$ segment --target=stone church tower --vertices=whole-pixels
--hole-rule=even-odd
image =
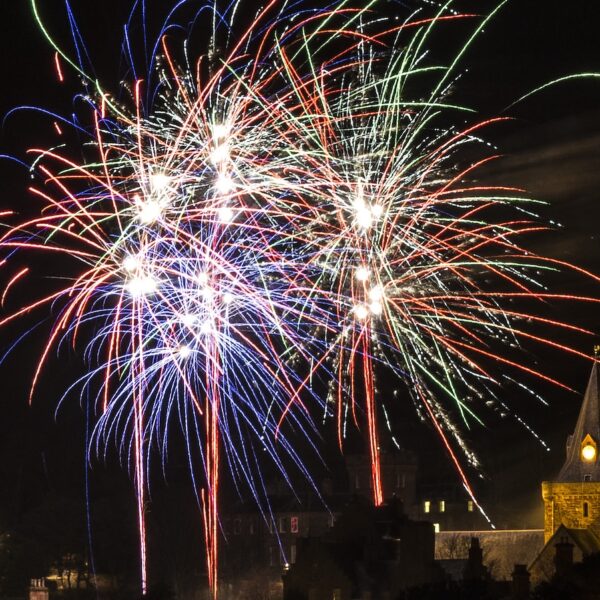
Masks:
[[[600,411],[599,364],[597,361],[593,367],[573,435],[568,436],[566,451],[566,460],[556,480],[542,483],[542,495],[544,503],[544,515],[545,543],[549,540],[561,524],[570,529],[588,530],[594,522],[600,523],[600,463],[598,454],[600,442]]]

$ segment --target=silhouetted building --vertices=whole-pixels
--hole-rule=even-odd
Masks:
[[[400,499],[406,507],[412,507],[416,500],[416,488],[417,460],[414,454],[405,450],[390,452],[382,452],[380,456],[380,462],[381,480],[384,498],[390,498],[395,497]],[[348,475],[350,493],[372,500],[373,496],[372,483],[372,465],[369,455],[346,455],[346,464]]]
[[[442,590],[462,589],[495,597],[528,598],[532,585],[568,577],[573,568],[600,551],[600,464],[598,460],[598,443],[600,439],[600,401],[598,366],[594,365],[574,432],[568,439],[566,460],[556,481],[542,483],[545,512],[544,529],[516,530],[493,530],[463,490],[441,484],[417,489],[417,460],[410,452],[382,453],[381,466],[383,488],[388,504],[378,508],[373,506],[371,464],[367,456],[347,456],[347,488],[335,490],[331,480],[324,481],[319,494],[313,493],[297,497],[273,487],[269,514],[263,515],[242,505],[223,518],[226,549],[221,555],[226,562],[222,568],[223,580],[237,581],[233,588],[245,583],[266,586],[276,595],[281,595],[280,575],[284,573],[285,600],[344,600],[352,598],[393,598],[405,589],[437,581]]]
[[[530,580],[530,574],[525,564],[515,564],[512,575],[511,594],[511,598],[514,600],[526,600],[530,598],[531,585]]]
[[[372,504],[371,460],[365,455],[348,455],[346,459],[347,475],[346,482],[324,479],[318,493],[311,488],[292,495],[286,482],[273,482],[269,488],[269,510],[263,514],[259,513],[254,503],[241,503],[223,512],[222,523],[223,533],[220,571],[223,588],[240,589],[261,581],[271,589],[275,597],[281,592],[281,574],[284,569],[295,563],[298,552],[298,540],[304,538],[320,538],[332,528],[339,514],[353,499],[360,498],[368,505]],[[382,485],[387,498],[395,498],[409,505],[415,503],[417,462],[415,455],[407,451],[381,453]]]
[[[32,579],[30,585],[29,589],[28,600],[49,600],[49,591],[44,579]]]
[[[333,528],[322,536],[305,538],[299,541],[296,564],[290,565],[284,576],[284,600],[350,600],[354,598],[396,598],[402,590],[442,579],[441,572],[434,563],[434,532],[430,523],[412,521],[404,514],[401,501],[393,499],[381,507],[374,507],[370,501],[357,496],[340,515]]]
[[[297,551],[297,540],[302,537],[323,535],[334,524],[334,513],[324,509],[323,502],[325,500],[332,510],[339,511],[343,502],[347,501],[347,497],[340,498],[333,496],[323,499],[310,495],[301,498],[288,496],[270,498],[270,513],[261,516],[252,505],[241,504],[236,511],[229,512],[223,517],[222,524],[224,534],[221,571],[224,578],[232,576],[238,578],[248,572],[264,569],[270,572],[273,578],[278,580],[284,567],[295,562]]]
[[[471,541],[468,553],[468,557],[463,572],[463,580],[468,581],[486,581],[490,579],[489,571],[483,562],[483,553],[478,537],[471,537]]]
[[[446,571],[453,569],[449,573],[454,579],[458,579],[462,570],[452,566],[453,561],[466,561],[472,537],[477,537],[481,549],[483,562],[487,567],[492,578],[496,580],[511,581],[515,563],[529,565],[533,562],[544,547],[544,537],[542,529],[530,530],[495,530],[489,529],[476,531],[442,531],[436,535],[436,560],[439,560]]]
[[[554,534],[531,564],[530,569],[533,582],[548,581],[556,574],[558,568],[564,565],[567,552],[569,556],[568,563],[580,563],[588,556],[600,552],[600,544],[596,535],[591,530],[573,529],[560,525]],[[557,557],[562,548],[562,553]]]

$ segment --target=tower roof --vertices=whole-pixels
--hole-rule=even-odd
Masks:
[[[598,448],[600,448],[600,400],[599,377],[599,367],[597,361],[593,366],[574,431],[567,441],[567,454],[565,462],[559,474],[557,481],[562,482],[600,481],[600,461],[598,457]],[[588,443],[592,444],[596,450],[593,460],[583,460],[582,455],[582,447]]]

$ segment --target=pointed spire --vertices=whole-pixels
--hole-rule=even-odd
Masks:
[[[600,447],[600,412],[599,363],[595,362],[593,366],[576,425],[573,434],[569,436],[567,443],[567,454],[565,462],[559,474],[557,482],[565,482],[600,481],[600,462],[598,454]],[[600,348],[595,348],[595,352],[599,352]],[[589,447],[594,448],[593,452]]]

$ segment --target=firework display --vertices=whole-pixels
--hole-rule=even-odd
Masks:
[[[373,499],[378,506],[384,499],[379,466],[379,437],[389,424],[374,383],[380,370],[404,383],[418,413],[434,425],[472,500],[477,502],[464,470],[479,464],[462,435],[462,425],[478,421],[474,399],[494,399],[500,384],[491,363],[517,379],[522,375],[564,385],[503,349],[533,341],[585,356],[526,327],[530,323],[590,334],[582,329],[515,308],[511,300],[554,301],[576,299],[549,293],[532,273],[572,268],[598,281],[594,275],[521,247],[522,237],[547,228],[535,214],[541,203],[517,189],[486,186],[477,182],[477,169],[495,158],[482,138],[485,128],[502,119],[479,121],[472,109],[454,104],[451,93],[462,55],[499,7],[486,17],[455,13],[451,4],[413,11],[340,1],[322,9],[281,0],[271,0],[249,20],[243,3],[201,5],[190,0],[175,5],[150,51],[145,75],[140,75],[127,38],[128,77],[121,89],[109,90],[92,75],[75,27],[76,60],[55,42],[39,17],[40,0],[32,0],[33,10],[56,53],[57,76],[63,81],[67,68],[85,81],[85,119],[69,123],[84,140],[78,161],[69,145],[33,150],[35,216],[3,213],[4,297],[29,274],[28,268],[13,269],[12,256],[57,255],[64,270],[48,289],[1,319],[2,326],[31,313],[51,315],[53,324],[35,370],[31,394],[54,351],[67,342],[83,352],[89,369],[64,395],[76,391],[92,405],[97,416],[90,451],[103,454],[114,439],[133,476],[137,495],[142,590],[147,589],[145,513],[152,452],[167,453],[169,422],[178,423],[190,456],[190,469],[203,516],[209,582],[216,594],[219,527],[219,478],[227,474],[252,493],[267,520],[272,520],[260,474],[265,455],[287,480],[286,462],[290,460],[311,481],[295,440],[313,445],[318,414],[336,420],[340,450],[350,426],[364,431],[371,459]],[[432,30],[453,21],[468,21],[472,30],[463,46],[445,65],[433,64],[425,52]],[[147,13],[143,0],[136,2],[132,15]],[[479,155],[464,166],[464,148]],[[193,56],[197,41],[207,40],[203,51]]]

